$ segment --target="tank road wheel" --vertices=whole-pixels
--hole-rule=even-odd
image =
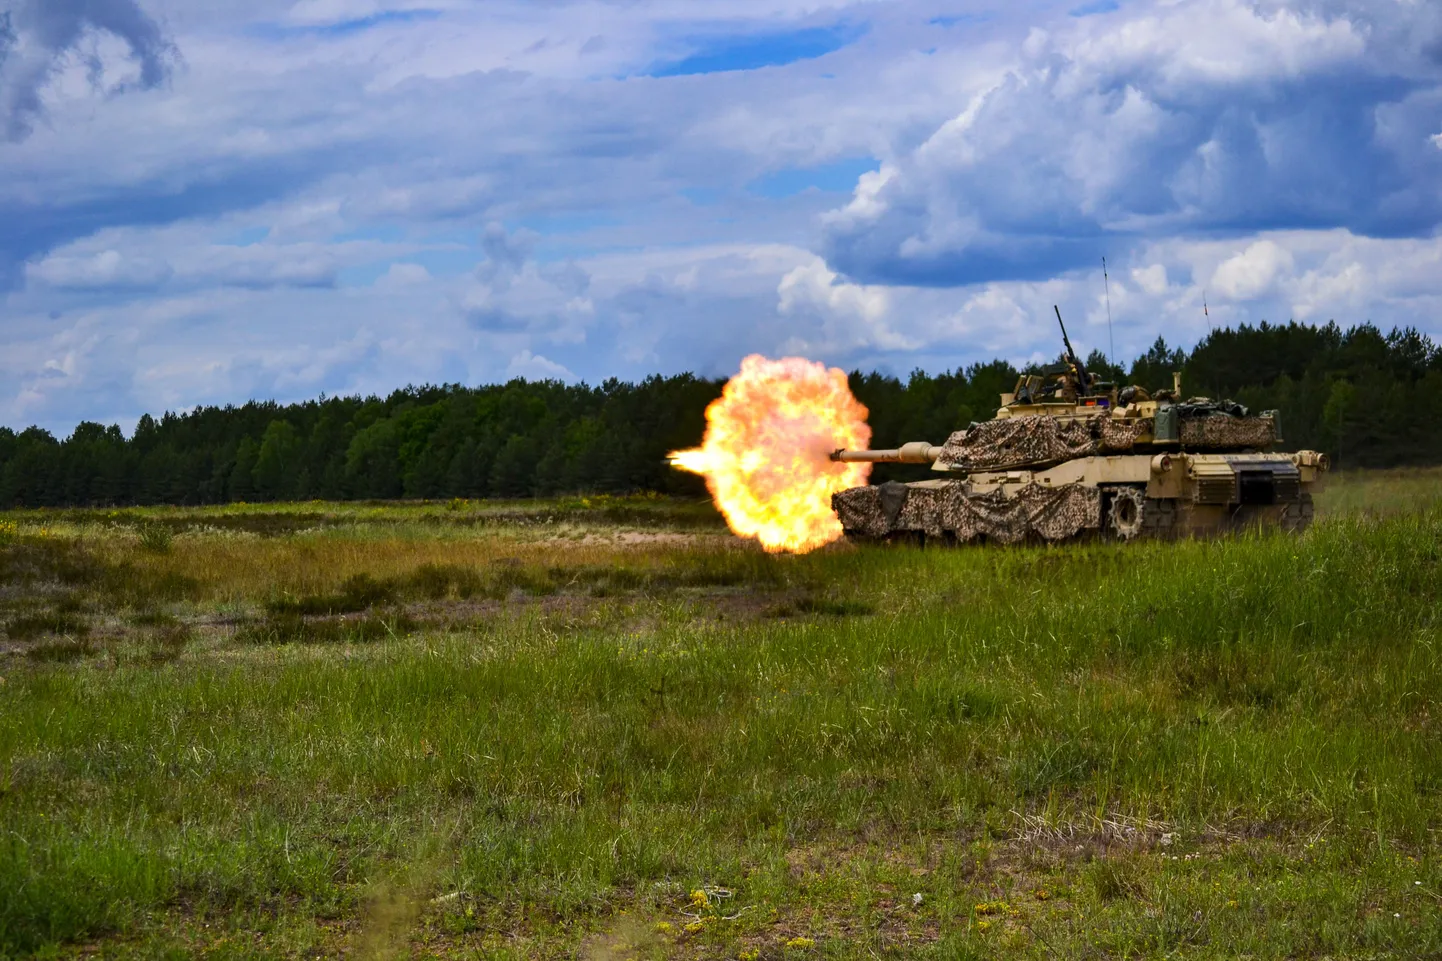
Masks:
[[[1173,539],[1177,534],[1177,522],[1178,514],[1176,499],[1161,499],[1147,498],[1145,502],[1142,536],[1146,538]]]
[[[1288,533],[1300,534],[1304,532],[1310,524],[1314,515],[1314,505],[1311,493],[1303,493],[1297,501],[1286,505],[1281,512],[1281,528]]]
[[[1143,531],[1147,506],[1143,491],[1128,486],[1112,490],[1107,511],[1105,529],[1113,536],[1121,540],[1130,540],[1136,537]]]

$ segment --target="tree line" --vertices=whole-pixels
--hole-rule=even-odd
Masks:
[[[597,386],[517,379],[500,385],[407,387],[384,397],[330,397],[289,405],[261,402],[142,417],[129,438],[116,426],[84,421],[64,440],[36,426],[19,432],[0,427],[0,506],[189,504],[306,499],[516,498],[564,493],[654,491],[685,495],[703,494],[701,478],[669,468],[665,454],[701,442],[705,407],[720,394],[724,382],[684,374],[627,383],[612,379]],[[1262,325],[1213,331],[1189,353],[1160,340],[1126,368],[1093,351],[1086,364],[1109,379],[1154,389],[1170,386],[1172,371],[1181,370],[1185,394],[1233,398],[1255,409],[1280,409],[1286,446],[1326,450],[1342,468],[1442,464],[1442,350],[1412,328],[1384,333],[1374,326]],[[904,380],[878,373],[851,373],[852,391],[870,410],[874,445],[891,446],[913,439],[940,443],[953,431],[994,414],[1000,392],[1012,390],[1019,370],[1005,360],[934,375],[917,370]],[[914,469],[881,468],[874,479],[914,475]]]

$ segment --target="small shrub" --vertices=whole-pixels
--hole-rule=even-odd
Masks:
[[[875,613],[874,606],[863,602],[848,600],[839,600],[808,595],[800,598],[775,605],[767,610],[768,616],[780,618],[810,615],[836,617],[866,616]]]
[[[335,594],[309,595],[298,598],[283,598],[266,605],[272,614],[285,614],[319,616],[360,612],[375,606],[392,603],[396,598],[396,584],[389,582],[378,581],[368,574],[362,573],[349,577]]]
[[[785,568],[773,557],[756,553],[727,551],[698,553],[689,557],[678,557],[676,567],[667,574],[667,580],[679,586],[698,587],[722,587],[779,584],[784,580]]]
[[[434,600],[442,600],[453,592],[463,600],[483,591],[484,585],[480,576],[474,569],[460,565],[425,564],[416,569],[406,580],[407,593]]]
[[[172,546],[173,535],[169,527],[160,524],[148,523],[139,526],[139,538],[141,548],[148,552],[158,554],[165,554],[169,552]]]
[[[343,583],[339,595],[348,611],[356,611],[381,604],[393,602],[395,595],[395,586],[389,583],[378,581],[369,575],[362,573],[353,576]]]
[[[166,627],[173,626],[179,623],[175,616],[160,610],[150,609],[139,611],[130,617],[130,624],[139,627]]]
[[[146,657],[150,663],[157,666],[174,662],[180,658],[193,638],[193,633],[188,627],[178,626],[165,629],[152,636],[146,645]]]
[[[36,661],[48,663],[68,663],[95,653],[96,649],[88,640],[66,639],[34,647],[27,652],[27,657]]]
[[[162,627],[150,636],[147,645],[148,656],[151,662],[158,664],[171,662],[179,658],[193,638],[193,631],[185,624],[173,623]]]
[[[555,579],[568,583],[572,582],[589,584],[591,595],[597,597],[611,596],[644,589],[652,585],[653,578],[649,572],[623,567],[606,568],[602,567],[588,567],[570,573],[553,569],[552,574]]]
[[[403,615],[384,617],[374,615],[360,618],[326,618],[308,619],[292,610],[271,614],[263,620],[242,626],[236,636],[237,641],[251,644],[280,645],[294,643],[368,643],[403,637],[421,628],[423,623]]]
[[[173,571],[156,571],[126,562],[115,565],[106,570],[101,580],[103,588],[110,596],[124,605],[145,609],[152,607],[157,602],[198,599],[202,592],[200,582],[195,578]]]
[[[71,586],[93,584],[105,577],[106,568],[100,561],[83,548],[72,542],[52,538],[21,540],[9,545],[0,545],[0,584],[21,584],[55,582]]]
[[[5,635],[14,640],[28,640],[48,634],[56,635],[83,636],[89,633],[89,625],[71,612],[51,611],[45,613],[22,616],[9,621],[5,626]]]
[[[1130,898],[1140,893],[1140,886],[1130,871],[1125,866],[1109,860],[1098,860],[1091,868],[1091,880],[1100,901],[1107,902]]]
[[[54,599],[54,611],[58,614],[74,614],[87,612],[91,609],[77,592],[69,592],[60,595]]]
[[[874,607],[868,603],[851,600],[840,600],[807,596],[796,603],[798,611],[805,614],[813,614],[837,617],[864,616],[875,613]]]
[[[516,563],[499,565],[491,571],[491,592],[494,596],[503,597],[517,591],[535,595],[552,595],[558,590],[557,577],[564,577],[569,573],[562,569],[542,570]]]

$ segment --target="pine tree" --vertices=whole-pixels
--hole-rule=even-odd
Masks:
[[[271,421],[266,429],[259,447],[253,471],[254,496],[259,500],[276,500],[290,495],[295,489],[295,472],[299,466],[301,457],[299,437],[294,427],[287,421],[278,419]]]
[[[254,470],[257,459],[258,447],[253,439],[247,435],[240,443],[235,456],[234,465],[229,477],[228,488],[228,499],[232,501],[250,501],[255,497]]]

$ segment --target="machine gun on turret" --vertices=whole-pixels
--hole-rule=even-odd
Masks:
[[[1058,306],[1054,304],[1054,308],[1061,330],[1065,351],[1065,360],[1077,379],[1076,387],[1077,395],[1081,396],[1086,394],[1090,391],[1091,379],[1082,362],[1075,352],[1069,340]]]

